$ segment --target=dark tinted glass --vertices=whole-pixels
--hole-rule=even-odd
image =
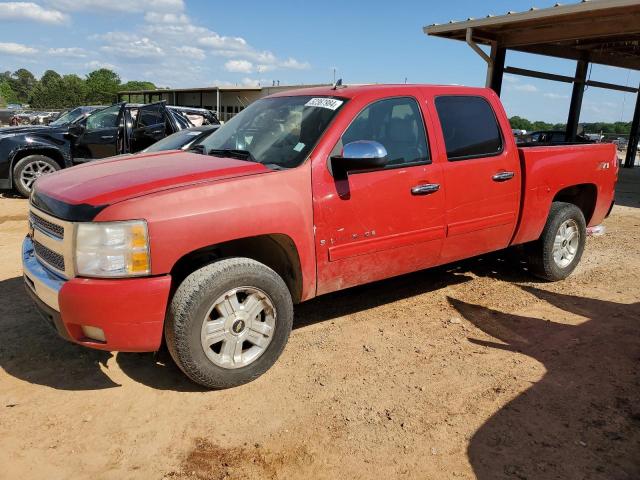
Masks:
[[[417,102],[412,98],[403,97],[383,100],[373,103],[360,112],[342,136],[342,145],[361,140],[377,141],[384,146],[388,154],[388,160],[387,167],[393,167],[398,165],[416,163],[424,163],[429,161],[429,154],[423,121]]]
[[[449,160],[459,160],[496,155],[502,151],[502,139],[495,115],[489,103],[481,97],[469,96],[442,96],[436,98],[435,103],[442,128]]]
[[[142,127],[160,124],[164,122],[163,108],[159,105],[152,106],[140,108],[139,113],[138,112],[139,117],[138,126]]]

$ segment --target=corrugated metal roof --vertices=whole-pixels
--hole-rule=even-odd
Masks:
[[[422,28],[427,35],[464,41],[469,30],[474,43],[489,45],[498,45],[508,49],[571,59],[582,59],[602,64],[636,69],[640,69],[640,0],[584,0],[579,3],[565,5],[557,4],[553,7],[541,9],[532,8],[525,12],[511,12],[498,16],[489,15],[484,18],[430,25]]]
[[[424,33],[432,35],[453,30],[479,27],[496,26],[507,24],[512,24],[534,20],[545,19],[552,17],[559,18],[566,15],[575,15],[576,13],[595,12],[620,8],[640,6],[639,0],[583,0],[579,3],[573,4],[566,4],[557,3],[552,7],[541,9],[532,6],[528,11],[521,12],[509,11],[502,15],[497,15],[489,14],[485,17],[480,19],[470,18],[461,21],[455,20],[451,20],[444,24],[440,24],[436,23],[423,27]]]

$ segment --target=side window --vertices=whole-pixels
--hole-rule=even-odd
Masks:
[[[501,133],[494,113],[489,103],[483,97],[469,96],[440,96],[435,99],[435,104],[441,124],[447,151],[448,160],[452,161],[494,156],[502,152],[503,146]]]
[[[163,108],[161,105],[154,105],[146,107],[140,108],[138,113],[137,124],[138,127],[146,127],[161,124],[165,122]]]
[[[87,131],[105,128],[113,128],[118,126],[118,118],[120,111],[120,105],[115,105],[102,110],[88,116],[86,122],[86,127]]]
[[[416,99],[405,97],[381,100],[371,104],[361,111],[344,133],[341,139],[342,146],[352,142],[363,140],[377,141],[386,148],[388,155],[387,168],[405,164],[426,163],[430,162],[430,158],[423,120]]]

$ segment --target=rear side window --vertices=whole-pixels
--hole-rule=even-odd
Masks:
[[[146,107],[140,108],[138,118],[139,116],[138,126],[143,127],[155,125],[159,124],[164,123],[164,117],[163,110],[162,106],[158,105],[153,105]]]
[[[503,146],[501,133],[494,113],[490,105],[484,98],[475,96],[440,96],[434,100],[442,128],[446,146],[448,160],[452,161],[493,156],[502,152]]]

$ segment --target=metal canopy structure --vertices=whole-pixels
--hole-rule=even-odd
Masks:
[[[544,9],[532,9],[526,12],[509,12],[505,15],[427,26],[422,30],[429,35],[467,42],[488,64],[486,85],[500,94],[504,73],[572,83],[573,89],[567,124],[567,141],[575,140],[585,86],[638,93],[638,88],[588,80],[587,75],[589,63],[640,70],[640,0],[584,0],[579,4],[559,5]],[[506,53],[509,50],[538,54],[577,61],[575,77],[570,77],[505,66]],[[638,146],[640,123],[640,94],[636,103],[625,164],[628,168],[633,166]],[[491,46],[491,51],[488,55],[479,45]]]

